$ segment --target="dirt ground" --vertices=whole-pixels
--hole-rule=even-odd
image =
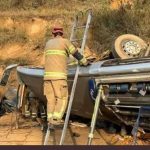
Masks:
[[[4,116],[0,118],[0,145],[43,145],[44,134],[42,133],[41,128],[37,122],[30,121],[32,120],[30,119],[26,119],[20,118],[19,125],[19,129],[15,129],[15,124],[14,126],[15,120],[15,115],[10,114]],[[96,129],[93,140],[92,145],[132,145],[133,139],[131,136],[122,137],[118,134],[120,133],[114,134],[110,134],[105,131],[106,130],[100,129]],[[89,127],[85,124],[84,123],[82,127],[76,124],[77,125],[70,124],[69,128],[68,128],[64,145],[86,145],[87,141],[88,131],[89,133]],[[49,141],[48,145],[58,145],[60,139],[62,128],[57,128],[53,133],[49,139]],[[138,145],[149,145],[150,143],[146,141],[138,140]],[[12,122],[12,129],[11,126],[11,120]]]

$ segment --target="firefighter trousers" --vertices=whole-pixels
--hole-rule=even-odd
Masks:
[[[67,80],[61,79],[57,79],[59,80],[48,80],[44,81],[44,95],[46,96],[47,100],[47,111],[48,121],[50,121],[52,119],[61,120],[65,112],[67,106],[68,100],[68,89]]]

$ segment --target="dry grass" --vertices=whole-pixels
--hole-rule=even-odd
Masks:
[[[148,42],[150,35],[150,30],[149,26],[150,22],[150,10],[149,8],[150,4],[150,0],[145,0],[145,3],[136,3],[135,1],[135,6],[132,10],[128,9],[124,10],[110,10],[109,6],[108,4],[109,0],[100,0],[102,1],[96,0],[64,0],[60,2],[59,0],[25,0],[27,1],[19,0],[0,0],[1,15],[11,16],[15,19],[19,19],[19,15],[21,18],[26,17],[39,16],[46,20],[62,20],[66,32],[65,36],[69,38],[71,29],[72,22],[75,14],[81,10],[85,10],[92,7],[94,13],[93,16],[93,26],[91,30],[90,29],[90,34],[89,47],[94,49],[99,53],[106,50],[111,50],[114,41],[119,35],[128,33],[137,35],[144,39]],[[23,32],[15,30],[16,31],[10,31],[6,30],[0,31],[2,33],[0,37],[0,43],[4,44],[7,41],[13,39],[20,42],[28,41],[28,38]],[[45,43],[51,36],[51,26],[47,26],[47,31],[45,35],[45,38],[41,39],[35,39],[33,43],[37,49],[42,49]]]
[[[16,42],[23,43],[27,42],[27,37],[25,32],[21,30],[17,29],[12,29],[12,30],[5,28],[0,28],[0,46],[4,45],[4,44]]]
[[[0,66],[7,66],[11,64],[17,64],[24,65],[28,65],[32,63],[28,60],[30,59],[24,58],[18,58],[14,59],[10,58],[12,59],[8,58],[10,59],[4,59],[6,60],[0,59]]]
[[[97,48],[99,52],[109,49],[111,49],[115,39],[120,35],[123,34],[128,34],[126,33],[134,34],[141,37],[142,38],[147,41],[149,41],[150,39],[150,26],[149,28],[150,20],[150,11],[149,7],[150,5],[150,1],[147,0],[144,4],[135,3],[135,7],[131,10],[128,9],[124,10],[112,11],[107,7],[104,8],[95,12],[93,23],[93,28],[92,33],[93,31],[93,37],[92,41],[94,41],[97,43],[98,47],[99,48]]]

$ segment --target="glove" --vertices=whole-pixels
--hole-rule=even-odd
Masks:
[[[80,65],[82,66],[86,66],[90,65],[90,64],[84,56],[79,62]]]

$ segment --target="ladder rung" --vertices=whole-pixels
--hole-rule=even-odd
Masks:
[[[76,29],[86,28],[86,26],[79,26],[77,27],[73,28]]]
[[[80,39],[75,39],[71,40],[71,42],[82,41],[83,39],[84,38]]]

